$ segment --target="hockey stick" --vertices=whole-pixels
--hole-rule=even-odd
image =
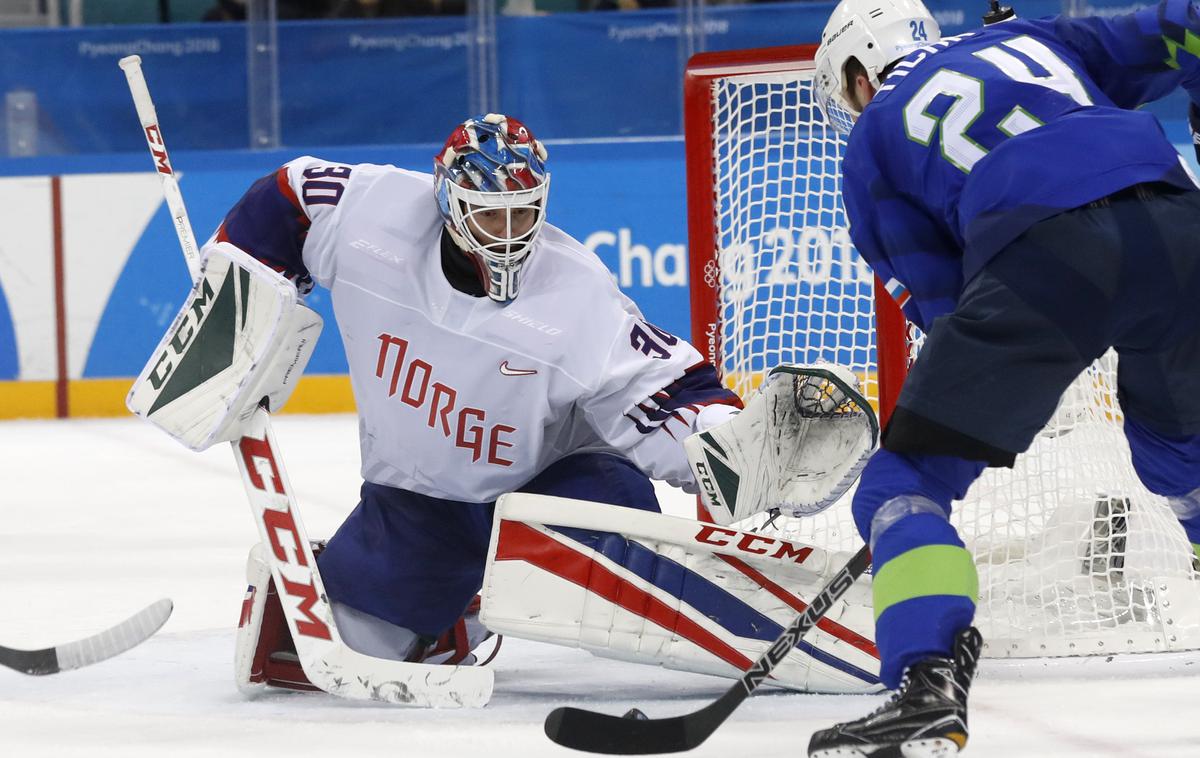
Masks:
[[[697,711],[680,716],[649,720],[640,710],[634,708],[621,717],[570,707],[561,707],[551,712],[545,720],[545,732],[552,741],[569,748],[596,753],[628,755],[681,752],[693,749],[703,743],[761,683],[799,641],[870,566],[870,550],[864,545],[812,600],[808,608],[795,618],[783,633],[734,685],[715,701]]]
[[[231,443],[258,532],[267,555],[302,668],[313,685],[327,692],[349,698],[425,707],[478,707],[488,703],[493,687],[493,671],[482,667],[429,665],[370,657],[350,649],[340,638],[298,507],[271,432],[270,413],[261,405],[246,423],[240,439]],[[198,250],[142,71],[139,55],[121,60],[155,165],[162,178],[164,195],[193,278],[200,272]]]
[[[160,599],[122,622],[99,633],[83,639],[37,650],[23,650],[0,646],[0,665],[30,675],[40,676],[83,667],[118,655],[134,647],[152,636],[169,618],[174,607],[171,599]]]

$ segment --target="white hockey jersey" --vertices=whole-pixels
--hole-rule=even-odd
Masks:
[[[443,224],[433,196],[433,176],[388,166],[335,164],[304,156],[257,183],[234,208],[214,238],[229,241],[302,281],[308,276],[331,291],[336,319],[345,347],[359,417],[363,479],[453,501],[487,502],[524,484],[554,461],[579,450],[611,450],[626,456],[649,475],[690,489],[692,478],[682,446],[703,404],[739,404],[690,344],[647,323],[596,255],[562,231],[546,223],[522,272],[521,296],[506,305],[453,289],[442,270],[440,246]]]

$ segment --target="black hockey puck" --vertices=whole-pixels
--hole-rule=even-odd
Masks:
[[[648,717],[638,708],[635,707],[623,714],[623,718],[643,721],[648,720]]]

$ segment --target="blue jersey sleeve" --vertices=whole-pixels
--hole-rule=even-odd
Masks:
[[[313,281],[302,259],[303,245],[311,223],[302,206],[289,185],[285,166],[255,182],[229,212],[217,232],[216,240],[229,242],[271,267],[293,281],[301,294],[307,294],[313,288]]]
[[[918,204],[896,192],[870,160],[870,150],[848,151],[843,167],[843,198],[848,216],[852,221],[849,232],[856,248],[895,298],[897,284],[907,293],[896,299],[909,320],[925,332],[934,319],[953,310],[962,286],[962,258],[960,248]]]
[[[1108,19],[1096,17],[1076,18],[1059,17],[1053,22],[1056,35],[1080,55],[1094,81],[1115,104],[1124,108],[1135,108],[1164,96],[1177,87],[1186,89],[1194,101],[1200,101],[1200,0],[1163,0],[1159,4],[1133,13]]]

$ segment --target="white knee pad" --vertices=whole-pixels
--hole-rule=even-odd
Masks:
[[[374,657],[395,660],[409,660],[420,644],[420,637],[412,631],[338,602],[331,602],[331,607],[338,630],[344,642],[355,651]]]

